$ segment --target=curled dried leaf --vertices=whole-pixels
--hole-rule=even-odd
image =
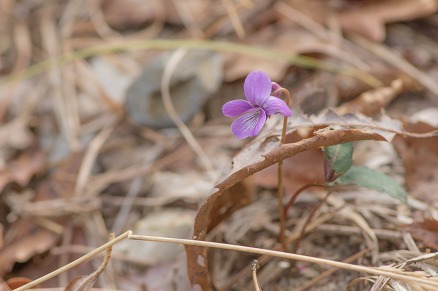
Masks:
[[[355,99],[349,102],[343,104],[336,110],[339,114],[354,113],[360,112],[366,115],[371,115],[376,114],[380,112],[381,108],[383,108],[396,98],[399,94],[403,92],[405,87],[403,81],[400,79],[396,79],[388,86],[379,88],[364,92],[359,96]]]
[[[95,272],[94,272],[89,275],[79,276],[75,278],[71,281],[70,282],[65,289],[65,291],[88,291],[92,288],[100,274],[103,272],[110,259],[112,248],[112,244],[111,246],[107,248],[106,254],[104,259],[102,263]],[[112,233],[111,233],[110,237],[110,241],[114,239],[116,234]]]
[[[215,209],[218,213],[222,213],[223,209],[217,206],[218,203],[223,204],[228,208],[232,208],[233,212],[238,209],[233,207],[233,202],[226,199],[228,191],[236,187],[241,187],[240,182],[251,175],[280,161],[298,154],[307,150],[316,149],[326,146],[334,145],[339,143],[370,139],[373,140],[384,140],[382,136],[376,133],[370,133],[354,129],[347,130],[343,129],[336,130],[324,130],[316,132],[312,137],[290,144],[286,144],[276,148],[272,148],[259,159],[255,163],[247,164],[241,168],[234,171],[224,180],[216,186],[219,190],[214,193],[202,204],[195,220],[193,239],[204,240],[209,230],[221,221],[217,219],[217,215],[211,210]],[[194,246],[186,246],[189,279],[193,285],[199,285],[204,290],[212,290],[211,281],[208,270],[207,248]],[[227,217],[221,217],[222,220]]]
[[[342,27],[348,32],[357,33],[371,40],[382,42],[386,35],[385,28],[385,24],[403,21],[407,21],[433,14],[437,11],[438,6],[436,1],[432,0],[419,1],[415,0],[385,0],[381,1],[366,1],[366,3],[356,9],[342,12],[338,15]]]

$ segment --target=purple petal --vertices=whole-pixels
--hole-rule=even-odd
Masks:
[[[282,99],[272,96],[271,95],[265,103],[264,103],[262,107],[265,111],[267,115],[268,116],[279,113],[287,117],[291,116],[291,111],[289,107],[287,105]]]
[[[282,88],[278,83],[274,82],[272,82],[272,91],[271,96],[280,97],[282,93],[281,91],[278,92],[274,94],[275,90],[276,92],[277,90]]]
[[[249,111],[238,118],[232,123],[231,127],[233,132],[237,138],[242,139],[247,137],[256,136],[261,130],[266,120],[266,114],[263,109],[259,108],[255,108]]]
[[[255,107],[247,101],[245,100],[234,100],[224,104],[222,108],[222,111],[225,116],[233,118],[239,116],[249,110]]]
[[[251,103],[255,105],[262,106],[263,104],[270,95],[272,87],[271,81],[268,75],[264,72],[254,71],[249,74],[246,78],[244,84],[244,92],[245,96]]]

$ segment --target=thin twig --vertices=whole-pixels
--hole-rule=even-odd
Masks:
[[[224,6],[227,13],[230,19],[230,21],[237,35],[240,39],[243,39],[246,35],[245,30],[239,16],[237,9],[235,8],[233,3],[229,0],[221,0],[223,6]]]
[[[384,276],[406,282],[414,282],[438,288],[438,282],[427,279],[419,278],[407,275],[401,274],[402,271],[389,269],[381,269],[374,267],[367,267],[319,258],[295,254],[283,252],[250,247],[227,244],[212,242],[194,240],[159,237],[154,236],[132,235],[132,234],[127,237],[132,240],[139,240],[153,242],[171,243],[196,246],[207,247],[250,253],[265,255],[286,259],[302,261],[315,264],[326,265],[343,269],[371,274]]]
[[[291,206],[295,203],[296,199],[301,192],[311,187],[326,187],[326,185],[320,184],[314,184],[310,183],[312,184],[307,184],[298,189],[291,197],[287,205],[284,209],[284,217],[287,218],[287,213]]]
[[[295,242],[294,246],[292,250],[293,253],[297,252],[298,249],[300,245],[302,238],[303,238],[306,231],[307,226],[309,225],[316,213],[319,208],[324,204],[331,192],[328,192],[324,198],[314,207],[307,217],[300,232],[299,236]]]
[[[80,166],[77,177],[74,190],[75,195],[84,195],[84,188],[87,182],[97,157],[101,148],[110,136],[114,129],[117,122],[112,121],[109,125],[96,135],[90,143],[85,154]]]
[[[423,87],[427,89],[435,95],[432,96],[436,99],[438,95],[438,85],[435,80],[425,73],[420,70],[410,63],[404,58],[389,47],[382,44],[378,44],[367,40],[355,34],[352,38],[357,44],[379,57],[384,61],[388,63],[394,67],[401,70],[409,76],[420,83]]]
[[[130,230],[101,246],[92,251],[78,259],[46,275],[35,280],[14,290],[15,291],[23,291],[29,289],[58,275],[63,272],[72,268],[86,261],[91,259],[101,252],[107,249],[111,246],[115,244],[128,237],[133,233]]]
[[[211,179],[214,181],[217,179],[217,175],[211,162],[208,156],[197,141],[189,129],[185,124],[180,118],[177,113],[171,99],[170,92],[170,84],[171,78],[177,66],[187,53],[187,49],[179,49],[172,54],[165,67],[161,83],[161,90],[163,103],[166,110],[169,116],[178,128],[182,134],[189,145],[194,151],[198,156],[201,162],[207,171]]]
[[[332,268],[330,269],[325,271],[314,278],[297,289],[294,291],[304,291],[309,289],[316,284],[322,280],[323,280],[339,270],[339,268]],[[350,263],[356,260],[364,255],[368,252],[369,252],[369,249],[365,249],[356,253],[342,261],[342,262],[346,263]]]

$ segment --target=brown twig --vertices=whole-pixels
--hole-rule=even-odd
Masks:
[[[163,237],[136,235],[131,235],[129,235],[129,240],[139,240],[152,242],[171,243],[181,244],[202,247],[218,248],[220,249],[236,251],[248,253],[268,255],[285,259],[295,260],[312,263],[331,266],[352,271],[363,272],[374,275],[385,276],[394,279],[400,280],[404,282],[414,282],[428,286],[438,288],[438,282],[429,279],[416,277],[411,275],[403,274],[401,270],[395,270],[388,268],[382,268],[382,269],[351,264],[325,259],[289,253],[270,250],[244,246],[212,242],[184,239],[180,239]]]
[[[111,240],[105,244],[95,249],[89,253],[74,261],[50,273],[16,289],[13,291],[23,291],[31,288],[56,276],[63,272],[72,268],[94,257],[101,252],[107,249],[113,245],[128,237],[132,233],[130,230]]]
[[[320,203],[314,207],[306,219],[302,228],[300,232],[299,236],[295,242],[294,246],[292,250],[293,253],[296,253],[300,245],[300,243],[305,233],[307,227],[313,218],[317,211],[323,204],[327,199],[331,192],[328,192],[326,196],[322,199]]]
[[[297,289],[294,290],[296,291],[303,291],[307,290],[316,284],[325,279],[340,269],[338,268],[332,268],[330,269],[325,271],[308,282],[302,286],[301,286]],[[342,261],[342,262],[347,263],[351,263],[364,255],[368,252],[369,252],[369,249],[365,249],[356,253]]]
[[[316,184],[310,183],[312,184],[307,184],[298,189],[291,197],[288,203],[284,209],[284,213],[283,214],[286,219],[287,217],[287,213],[291,206],[295,203],[296,199],[302,191],[303,191],[311,187],[326,187],[326,185],[320,184]]]

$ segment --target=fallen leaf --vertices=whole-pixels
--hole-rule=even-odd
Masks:
[[[231,166],[221,181],[216,187],[217,191],[207,198],[201,206],[195,219],[193,239],[200,240],[205,240],[207,232],[228,216],[220,215],[231,211],[227,209],[238,210],[229,199],[234,196],[226,195],[231,187],[237,186],[241,187],[240,183],[250,176],[272,165],[306,151],[319,149],[323,147],[344,143],[362,140],[392,140],[396,133],[407,136],[423,137],[437,136],[438,132],[434,131],[421,134],[408,132],[402,129],[399,121],[391,119],[387,116],[382,116],[380,122],[361,115],[349,115],[341,116],[331,111],[328,111],[318,116],[308,117],[297,114],[289,120],[293,120],[288,129],[289,134],[301,127],[317,129],[323,124],[332,123],[331,126],[315,131],[311,137],[292,143],[280,145],[278,136],[273,136],[271,132],[276,132],[275,128],[263,133],[242,149],[233,160]],[[208,270],[207,250],[203,247],[185,246],[187,254],[189,277],[192,285],[199,285],[204,290],[212,290],[211,281]],[[228,206],[224,209],[222,205]]]
[[[324,183],[325,179],[323,165],[324,164],[323,153],[321,149],[316,149],[314,150],[308,150],[287,159],[283,160],[283,185],[285,193],[285,196],[292,194],[305,185],[314,183],[319,184]],[[278,167],[276,164],[254,174],[256,184],[265,188],[277,188],[278,184]],[[299,136],[296,132],[288,135],[287,140],[288,143],[293,143],[303,139],[303,137]]]
[[[304,53],[322,53],[328,55],[336,55],[337,50],[326,41],[298,27],[281,27],[267,26],[267,27],[247,38],[247,44],[262,47],[276,51],[287,53],[291,55],[298,55]],[[224,79],[229,82],[245,77],[248,73],[248,67],[266,72],[270,76],[272,80],[279,80],[283,78],[288,68],[291,64],[289,61],[276,61],[268,60],[247,55],[225,54],[225,62]]]
[[[336,109],[337,112],[341,114],[351,113],[355,113],[359,112],[368,115],[373,115],[379,113],[381,109],[385,107],[392,101],[401,93],[407,89],[407,87],[401,79],[397,79],[391,82],[390,86],[374,89],[363,93],[353,100],[349,102],[343,104]]]
[[[7,280],[7,285],[8,283],[9,288],[13,290],[22,286],[26,284],[31,282],[32,280],[28,278],[22,277],[14,277]]]
[[[438,6],[436,1],[432,0],[425,0],[421,1],[413,0],[383,0],[381,1],[365,1],[363,5],[358,6],[354,9],[346,10],[339,13],[338,17],[341,25],[344,30],[349,33],[356,33],[376,42],[381,42],[386,38],[385,25],[389,23],[399,22],[412,20],[433,14],[437,11]]]
[[[419,111],[415,113],[410,117],[410,121],[414,123],[421,122],[428,124],[433,127],[438,128],[438,107],[430,107],[432,108],[427,108]]]
[[[217,192],[209,197],[202,205],[195,218],[194,231],[193,239],[204,240],[208,232],[239,209],[251,203],[254,192],[254,186],[250,178],[236,184],[223,191]],[[208,270],[207,253],[207,248],[190,246],[185,245],[187,256],[187,268],[189,279],[192,285],[200,285],[203,290],[211,290],[211,278]]]
[[[423,220],[425,221],[413,223],[407,226],[407,229],[412,236],[416,239],[422,242],[426,247],[430,247],[438,250],[438,223],[436,220],[428,219]]]
[[[22,263],[26,262],[36,254],[40,254],[46,252],[58,242],[59,237],[60,236],[46,229],[39,227],[33,227],[22,235],[11,241],[8,241],[4,247],[0,249],[0,276],[2,276],[11,270],[15,262]],[[31,222],[27,221],[28,225]]]
[[[27,120],[20,118],[16,118],[16,119],[8,123],[1,126],[0,129],[0,148],[5,147],[10,147],[16,149],[25,149],[30,146],[33,140],[33,134],[29,129],[27,124]]]
[[[338,128],[355,128],[364,134],[377,134],[387,141],[391,141],[396,134],[409,135],[409,133],[403,130],[401,122],[384,115],[380,116],[378,120],[370,118],[361,114],[352,114],[340,115],[332,110],[328,110],[320,114],[309,116],[297,113],[292,115],[288,120],[287,129],[288,136],[300,128],[307,128],[311,129],[327,127],[328,126],[333,129]],[[234,157],[230,166],[226,173],[227,177],[228,176],[249,165],[264,161],[266,154],[280,147],[280,140],[279,135],[282,129],[282,122],[268,130],[263,130],[254,140],[249,143]],[[438,135],[438,132],[433,132],[429,135]],[[275,135],[271,134],[274,132],[279,133]]]
[[[65,198],[73,196],[77,175],[82,162],[83,157],[85,153],[85,149],[81,151],[71,153],[69,157],[63,161],[58,167],[54,169],[53,174],[47,179],[41,182],[37,187],[33,201],[38,201],[49,200],[59,198]]]
[[[181,173],[165,171],[154,173],[152,177],[152,184],[150,196],[159,198],[163,204],[173,202],[181,199],[187,202],[198,202],[201,197],[205,197],[205,193],[209,193],[212,187],[212,183],[207,179],[200,179],[201,173],[189,170]]]
[[[108,0],[103,3],[103,13],[110,26],[119,29],[137,28],[154,21],[165,21],[174,24],[183,24],[182,20],[173,0],[154,0],[147,3],[145,6],[143,0]],[[189,10],[192,18],[199,21],[208,17],[212,13],[206,13],[206,10],[211,7],[209,1],[187,0],[184,3]]]
[[[256,157],[257,161],[250,163],[255,159],[251,157],[240,161],[238,165],[243,167],[231,171],[228,176],[221,183],[217,185],[218,191],[212,194],[201,206],[195,219],[193,239],[200,240],[205,240],[207,233],[214,227],[234,212],[238,210],[241,206],[233,204],[233,198],[238,202],[242,203],[240,195],[245,192],[241,189],[244,179],[276,163],[281,160],[292,157],[307,150],[315,150],[324,146],[328,146],[340,143],[368,139],[381,140],[384,138],[378,134],[357,130],[351,130],[340,129],[336,130],[331,130],[319,131],[312,137],[290,144],[274,147],[269,151],[263,150],[263,157],[257,152]],[[187,258],[189,278],[193,285],[199,285],[204,290],[211,290],[211,280],[208,269],[207,250],[203,247],[185,246],[187,254]]]
[[[172,237],[185,239],[190,236],[194,220],[194,212],[190,210],[186,210],[178,208],[168,208],[150,213],[144,217],[137,220],[133,227],[134,233],[164,237]],[[172,244],[150,243],[127,241],[123,241],[114,246],[114,253],[122,255],[124,257],[133,259],[133,260],[141,258],[143,263],[151,266],[158,265],[174,260],[183,249],[180,245]]]
[[[6,168],[0,170],[0,193],[6,185],[12,182],[16,182],[18,184],[23,187],[27,185],[32,177],[36,174],[40,172],[44,169],[46,162],[46,155],[39,150],[36,146],[32,146],[27,150],[20,155],[17,159],[9,163]]]
[[[394,146],[401,158],[405,168],[405,182],[408,190],[413,196],[425,201],[435,201],[438,196],[437,186],[438,180],[438,172],[435,167],[438,163],[438,148],[437,146],[438,138],[418,139],[411,137],[401,138],[403,137],[397,137],[394,142]],[[416,123],[405,123],[404,126],[407,130],[417,132],[427,132],[431,130],[436,130],[436,128],[422,122]]]

